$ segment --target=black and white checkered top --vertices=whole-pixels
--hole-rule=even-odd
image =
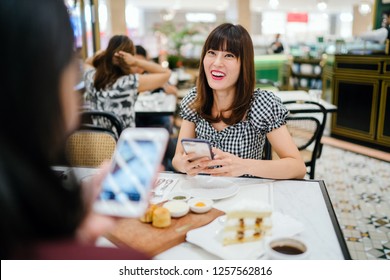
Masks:
[[[116,115],[121,118],[126,128],[127,127],[135,127],[135,111],[134,107],[138,96],[138,84],[139,86],[138,74],[131,74],[120,77],[110,86],[104,89],[98,90],[94,87],[94,82],[96,71],[94,68],[89,68],[84,74],[85,89],[84,98],[92,110],[108,111]]]
[[[196,138],[208,140],[212,146],[233,154],[241,158],[248,159],[261,159],[267,133],[286,124],[285,119],[288,113],[288,111],[279,98],[269,91],[257,89],[254,92],[250,108],[249,108],[246,119],[227,127],[220,131],[216,130],[212,125],[192,109],[190,105],[194,100],[197,94],[196,88],[192,88],[188,94],[183,99],[180,105],[180,116],[185,120],[195,123],[195,130]]]

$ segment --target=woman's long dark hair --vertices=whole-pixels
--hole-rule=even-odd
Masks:
[[[254,54],[253,44],[249,33],[240,25],[235,25],[228,23],[224,23],[215,28],[209,35],[204,45],[200,61],[199,72],[199,77],[197,81],[197,96],[192,106],[203,118],[210,122],[218,122],[222,120],[225,123],[231,125],[243,120],[250,106],[255,85]],[[226,109],[232,111],[231,115],[225,118],[221,115],[217,116],[212,116],[213,95],[213,91],[208,84],[203,63],[203,59],[209,49],[227,51],[232,53],[241,60],[240,72],[236,86],[236,93],[232,105]]]
[[[63,152],[66,136],[64,116],[60,99],[60,81],[65,68],[71,64],[74,56],[73,34],[68,13],[63,0],[0,0],[0,32],[2,39],[0,50],[2,58],[3,73],[0,77],[0,103],[3,107],[0,111],[0,117],[2,121],[0,137],[0,211],[2,215],[1,224],[0,253],[2,258],[26,257],[27,247],[39,240],[68,237],[73,236],[85,213],[80,188],[76,185],[65,188],[51,170],[51,164],[57,160]]]
[[[135,47],[132,41],[127,36],[123,35],[116,35],[111,38],[105,51],[104,51],[96,56],[93,61],[93,65],[96,69],[96,71],[94,83],[94,87],[98,90],[103,89],[111,85],[120,77],[131,73],[130,66],[125,63],[122,59],[116,59],[114,55],[119,51],[124,51],[135,55]]]

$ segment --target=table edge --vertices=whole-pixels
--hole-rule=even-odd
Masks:
[[[344,257],[347,260],[351,260],[351,256],[350,254],[342,231],[333,207],[324,181],[322,180],[318,180],[319,185],[326,205],[332,223]]]

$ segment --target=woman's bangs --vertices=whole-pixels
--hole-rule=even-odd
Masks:
[[[231,38],[228,36],[233,34],[216,34],[210,41],[209,47],[207,49],[217,50],[222,51],[233,53],[236,57],[239,57],[240,53],[240,44],[239,40],[236,40],[236,38]]]

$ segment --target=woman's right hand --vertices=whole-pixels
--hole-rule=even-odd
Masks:
[[[82,182],[83,193],[84,197],[84,201],[86,205],[87,211],[86,215],[82,223],[77,230],[76,235],[78,241],[84,244],[94,244],[97,238],[114,229],[116,225],[117,219],[109,216],[98,214],[93,211],[93,204],[100,192],[102,182],[105,177],[109,172],[110,164],[109,162],[105,162],[100,168],[98,173],[86,181]]]
[[[208,167],[208,162],[211,160],[207,157],[197,158],[197,156],[195,153],[191,153],[187,154],[183,153],[181,158],[180,160],[182,168],[182,171],[191,176],[194,176],[204,172]]]

